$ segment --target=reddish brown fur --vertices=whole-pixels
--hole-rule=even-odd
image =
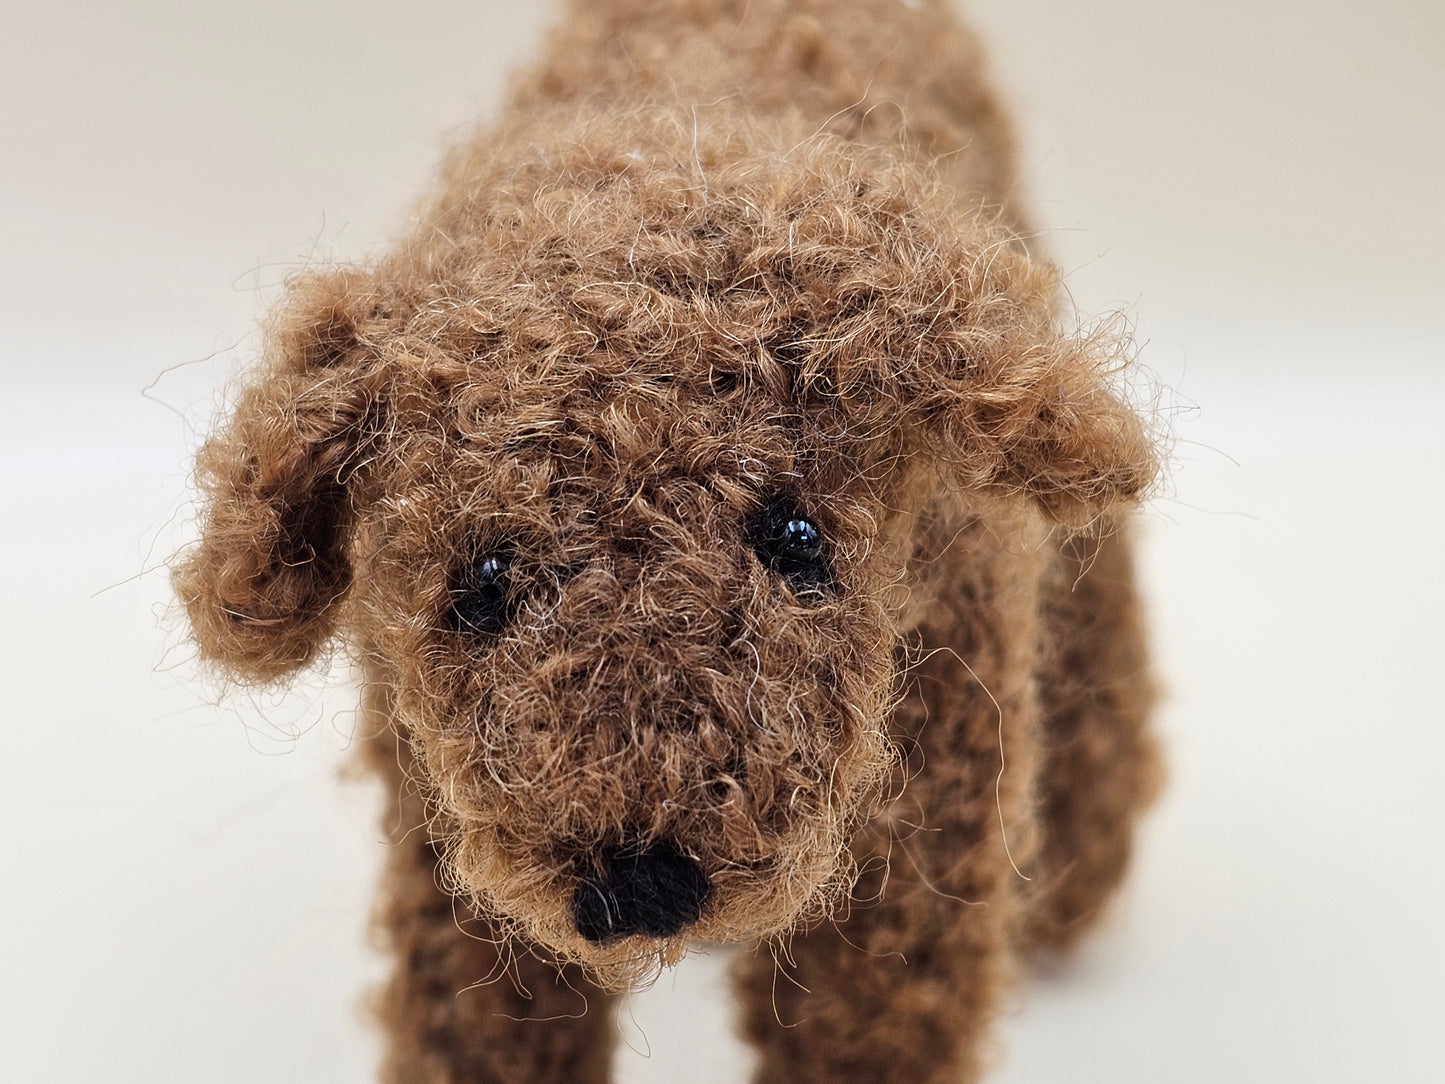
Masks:
[[[761,1081],[970,1081],[1016,950],[1066,946],[1116,886],[1157,769],[1144,726],[1151,697],[1124,535],[1109,530],[1148,487],[1156,465],[1145,430],[1107,386],[1119,343],[1070,337],[1058,326],[1056,276],[1021,244],[1008,128],[981,73],[976,44],[938,5],[810,0],[581,1],[498,125],[458,151],[411,238],[374,267],[301,278],[270,330],[268,356],[198,463],[206,500],[202,539],[175,573],[203,655],[243,680],[272,681],[294,672],[339,634],[359,658],[366,684],[369,765],[388,783],[395,845],[378,920],[398,968],[377,1006],[390,1034],[387,1081],[603,1081],[609,1062],[608,992],[645,979],[701,939],[762,943],[738,968],[747,1035],[762,1049]],[[714,889],[699,922],[675,937],[590,944],[575,932],[568,901],[602,848],[630,839],[675,841],[706,870]],[[827,535],[840,590],[827,598],[797,596],[748,550],[745,524],[778,491],[798,499]],[[447,624],[459,565],[505,545],[515,552],[520,607],[505,633],[483,643]]]

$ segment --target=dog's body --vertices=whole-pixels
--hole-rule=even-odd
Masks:
[[[974,1080],[983,1036],[1018,953],[1068,945],[1117,884],[1157,770],[1145,727],[1151,695],[1121,518],[1152,478],[1153,456],[1137,420],[1103,386],[1098,346],[1057,332],[1053,274],[1024,253],[1007,126],[980,73],[976,47],[939,5],[888,0],[580,0],[541,64],[521,80],[503,124],[461,151],[412,240],[375,268],[301,280],[272,331],[270,360],[202,456],[204,540],[176,577],[204,653],[246,679],[274,680],[303,665],[340,630],[365,673],[367,761],[386,783],[393,847],[379,920],[397,969],[378,1006],[390,1034],[385,1077],[393,1082],[601,1082],[608,1074],[614,993],[703,940],[762,942],[739,959],[738,988],[765,1082]]]

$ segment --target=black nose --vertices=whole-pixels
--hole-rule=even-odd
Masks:
[[[573,896],[573,920],[579,934],[592,943],[603,944],[636,934],[659,938],[671,936],[697,921],[713,888],[698,862],[666,840],[647,845],[619,847],[605,856],[602,872],[580,882]]]

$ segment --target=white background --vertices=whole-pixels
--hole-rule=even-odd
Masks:
[[[1025,128],[1024,172],[1079,309],[1130,313],[1175,436],[1171,489],[1148,512],[1144,565],[1162,674],[1172,785],[1147,825],[1133,886],[1105,929],[1066,970],[1030,981],[1010,1010],[992,1079],[999,1082],[1434,1081],[1442,1079],[1445,728],[1441,561],[1445,300],[1445,10],[1436,0],[976,1],[971,8]],[[342,782],[353,692],[315,677],[282,696],[220,695],[200,681],[173,619],[162,561],[187,537],[186,462],[225,383],[254,350],[253,326],[287,273],[314,260],[365,258],[399,228],[446,142],[494,107],[508,67],[531,52],[550,8],[477,0],[196,3],[5,3],[0,9],[0,582],[3,689],[0,803],[0,1078],[18,1081],[359,1081],[370,1077],[378,1048],[356,1005],[381,968],[365,946],[365,915],[382,848],[368,786]],[[662,981],[622,1022],[621,1081],[741,1081],[747,1057],[727,1033],[716,960],[701,959]]]

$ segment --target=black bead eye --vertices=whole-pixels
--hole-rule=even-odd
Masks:
[[[804,519],[791,519],[786,525],[781,543],[782,552],[792,559],[814,561],[822,554],[822,540],[821,533],[811,521]]]
[[[832,593],[838,589],[822,533],[815,520],[806,515],[793,499],[778,496],[756,515],[748,529],[748,541],[763,563],[786,580],[799,595]]]
[[[517,607],[517,600],[511,588],[511,557],[505,553],[492,553],[464,567],[456,578],[452,591],[451,626],[458,632],[488,635],[500,633],[510,621]]]

